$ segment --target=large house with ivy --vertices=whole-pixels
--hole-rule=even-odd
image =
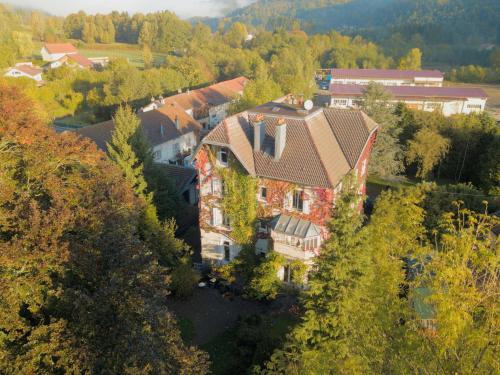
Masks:
[[[246,245],[264,257],[271,249],[281,254],[290,263],[299,260],[309,265],[318,253],[322,244],[328,237],[328,224],[336,197],[342,189],[342,180],[348,173],[353,173],[358,177],[360,193],[364,192],[366,187],[367,165],[378,127],[376,123],[360,110],[315,107],[310,110],[305,110],[282,101],[269,103],[225,119],[204,138],[196,155],[196,166],[199,174],[200,210],[200,226],[203,263],[222,264],[232,261]],[[291,268],[285,264],[280,271],[280,277],[285,281],[291,281]]]

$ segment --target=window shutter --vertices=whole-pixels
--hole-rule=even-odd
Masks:
[[[284,201],[284,208],[289,210],[290,209],[292,208],[292,201],[293,197],[292,192],[288,192],[285,196]]]
[[[214,226],[218,226],[222,224],[222,216],[221,212],[219,208],[214,207],[213,209],[212,207],[212,225]]]
[[[310,214],[310,207],[311,199],[311,195],[307,194],[304,193],[303,209],[303,213],[306,214]]]

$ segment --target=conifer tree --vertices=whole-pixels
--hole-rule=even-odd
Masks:
[[[306,310],[303,320],[290,334],[283,350],[276,351],[268,363],[265,373],[278,374],[289,372],[296,374],[314,374],[337,373],[346,359],[348,352],[347,340],[348,336],[352,309],[351,301],[357,293],[367,261],[366,253],[364,250],[362,237],[359,232],[362,224],[362,216],[359,210],[361,199],[353,176],[348,176],[343,183],[344,189],[341,196],[337,198],[330,228],[331,235],[322,248],[321,253],[315,260],[314,268],[309,277],[309,289],[304,293],[303,304]]]
[[[144,165],[136,154],[133,145],[140,137],[140,121],[129,106],[122,106],[118,108],[113,119],[115,126],[111,142],[107,144],[110,158],[119,166],[123,173],[125,178],[132,186],[136,194],[141,197],[146,198],[146,194],[147,184],[143,174],[144,172]]]
[[[393,112],[393,109],[390,103],[391,97],[381,84],[372,82],[366,87],[362,101],[362,108],[364,112],[379,124],[379,128],[376,141],[371,155],[369,167],[371,173],[383,177],[392,177],[396,176],[404,170],[401,146],[398,141],[398,137],[400,132],[396,123],[397,119]]]

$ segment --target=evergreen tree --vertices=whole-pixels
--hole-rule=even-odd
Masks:
[[[319,256],[315,259],[315,263],[309,277],[309,287],[304,293],[303,304],[306,311],[302,321],[291,333],[283,349],[275,352],[268,363],[265,373],[272,374],[290,373],[295,374],[314,374],[339,373],[348,359],[349,350],[347,340],[351,330],[350,322],[353,309],[352,301],[356,298],[368,259],[360,230],[363,218],[359,210],[361,199],[353,176],[348,176],[343,183],[344,189],[336,201],[330,227],[331,235],[322,248]]]
[[[393,177],[402,172],[404,168],[402,159],[403,159],[401,146],[398,138],[400,131],[397,126],[397,119],[394,113],[394,109],[390,102],[391,97],[381,84],[371,82],[366,88],[363,97],[361,106],[364,112],[379,124],[379,128],[376,141],[371,155],[369,169],[372,174],[384,177]]]
[[[144,177],[144,166],[136,154],[133,145],[133,143],[141,132],[140,127],[140,121],[129,106],[120,106],[113,119],[115,126],[111,142],[107,145],[110,158],[119,166],[123,173],[125,178],[131,185],[138,196],[146,198],[147,184]]]

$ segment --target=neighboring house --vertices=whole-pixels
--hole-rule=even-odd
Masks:
[[[198,144],[200,133],[202,129],[201,125],[195,120],[186,114],[181,107],[174,103],[169,103],[158,109],[145,112],[141,112],[137,114],[141,121],[142,128],[151,146],[155,162],[180,165],[185,165],[185,158],[190,162],[193,151]],[[114,127],[113,119],[105,122],[90,126],[85,127],[77,130],[80,135],[92,139],[102,151],[107,149],[107,143],[111,141]]]
[[[45,43],[41,50],[42,60],[50,62],[56,61],[64,56],[78,53],[77,50],[71,43]]]
[[[179,193],[188,204],[192,205],[196,205],[198,202],[197,177],[197,173],[195,169],[187,167],[167,164],[161,164],[164,169],[168,175],[175,185]]]
[[[409,108],[427,111],[440,111],[446,116],[457,114],[462,114],[479,113],[484,111],[487,99],[487,95],[483,89],[479,88],[475,88],[431,87],[402,86],[386,86],[384,89],[392,95],[394,103],[401,102],[405,103]],[[365,90],[365,86],[359,85],[335,84],[330,84],[330,91],[331,99],[330,106],[337,108],[355,108],[359,105]]]
[[[34,80],[38,82],[43,82],[42,75],[43,69],[33,65],[30,61],[25,63],[19,63],[14,66],[7,69],[4,76],[17,78],[21,77],[25,77]]]
[[[423,70],[419,71],[388,69],[331,69],[329,80],[331,84],[345,84],[366,85],[373,81],[386,86],[423,86],[442,87],[444,77],[443,73],[437,70]]]
[[[227,117],[230,104],[236,99],[243,94],[244,88],[248,81],[246,77],[239,77],[234,79],[225,81],[203,88],[195,90],[189,90],[184,93],[177,94],[166,99],[167,102],[175,102],[181,106],[186,112],[189,115],[195,119],[203,125],[204,129],[209,130],[213,128]]]
[[[49,62],[45,66],[49,68],[54,69],[58,68],[64,65],[71,67],[84,68],[91,68],[95,65],[91,60],[82,55],[75,53],[76,54],[71,54],[63,56],[57,60]]]
[[[233,239],[230,218],[223,213],[224,183],[220,177],[219,168],[230,168],[235,161],[250,175],[256,178],[258,184],[257,201],[259,214],[256,226],[258,234],[255,245],[257,253],[265,254],[271,249],[282,254],[289,261],[299,260],[310,266],[322,244],[328,237],[328,224],[335,199],[341,190],[343,177],[352,172],[358,176],[360,193],[365,193],[368,161],[378,125],[360,110],[338,109],[316,107],[308,111],[280,102],[272,102],[227,118],[223,121],[204,138],[195,156],[199,179],[200,199],[200,226],[203,263],[224,264],[232,260],[240,253],[241,246]],[[283,266],[278,274],[286,282],[291,280],[290,266]]]

